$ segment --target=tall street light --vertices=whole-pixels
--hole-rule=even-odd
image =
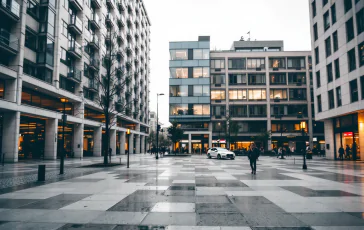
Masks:
[[[62,123],[62,147],[60,157],[60,173],[61,175],[64,174],[64,160],[65,150],[64,146],[65,142],[65,126],[67,118],[66,111],[66,103],[68,103],[68,99],[66,98],[62,98],[60,99],[63,104],[63,108]]]
[[[300,126],[302,134],[302,137],[304,137],[306,127],[306,123],[305,121],[301,121]],[[303,167],[301,167],[305,170],[307,169],[306,160],[306,151],[304,148],[303,153]],[[304,142],[305,144],[305,141]]]
[[[163,96],[164,94],[165,93],[160,93],[159,95],[157,92],[157,127],[156,140],[157,138],[156,142],[157,146],[156,145],[157,150],[156,155],[156,159],[158,159],[159,148],[158,143],[159,145],[159,129],[160,125],[159,127],[158,111],[158,100],[159,96]]]
[[[127,141],[128,145],[127,160],[127,168],[129,168],[129,157],[130,147],[129,143],[130,139],[130,129],[127,129],[126,133],[128,138],[127,137],[128,143]]]

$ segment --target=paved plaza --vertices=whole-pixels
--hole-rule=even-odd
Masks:
[[[308,171],[302,171],[302,160],[293,157],[283,160],[271,157],[261,157],[258,163],[257,175],[251,175],[247,157],[238,157],[234,160],[226,160],[208,159],[203,156],[193,156],[189,158],[161,158],[157,161],[149,155],[134,156],[129,170],[123,165],[51,183],[39,184],[23,189],[15,189],[11,192],[3,192],[0,196],[0,229],[115,229],[137,229],[202,230],[288,229],[345,230],[364,229],[364,164],[360,162],[337,162],[318,159],[308,161]]]

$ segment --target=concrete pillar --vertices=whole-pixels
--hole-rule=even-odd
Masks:
[[[45,144],[44,155],[44,159],[52,160],[57,159],[57,142],[58,123],[58,119],[48,119],[46,120],[45,133]],[[60,151],[63,151],[63,149],[60,149]],[[63,140],[58,140],[58,141],[62,141]]]
[[[141,153],[145,154],[146,153],[145,148],[145,136],[141,136]]]
[[[364,160],[364,113],[358,113],[358,123],[359,139],[359,143],[357,143],[360,149],[360,160]]]
[[[188,153],[190,154],[193,152],[191,151],[192,147],[191,134],[188,134]]]
[[[2,153],[5,153],[5,162],[18,162],[18,143],[19,139],[20,117],[20,112],[10,112],[8,113],[4,113],[3,116],[3,130],[2,149]]]
[[[94,130],[94,141],[93,152],[93,156],[98,156],[98,157],[102,156],[102,127],[95,127]]]
[[[134,135],[132,132],[129,136],[129,142],[128,147],[129,147],[128,151],[129,149],[129,154],[133,154],[134,152]]]
[[[142,153],[140,151],[141,148],[140,147],[140,135],[136,135],[135,153],[138,154]]]
[[[328,120],[324,120],[324,125],[325,143],[325,148],[326,158],[329,159],[335,159],[334,144],[334,135],[333,124],[334,126],[332,119],[326,119]],[[327,145],[329,145],[329,149],[326,148]]]
[[[120,132],[119,136],[120,140],[120,154],[125,154],[125,150],[126,136],[126,132]]]
[[[116,131],[115,129],[111,129],[110,132],[110,148],[112,148],[112,156],[115,156],[116,154]],[[108,149],[107,152],[109,153]]]
[[[80,123],[82,124],[74,124],[73,129],[73,147],[74,157],[77,158],[83,158],[83,144],[84,128],[84,124]]]
[[[10,79],[5,81],[5,86],[4,99],[5,99],[12,102],[16,102],[17,92],[17,80],[13,79]]]

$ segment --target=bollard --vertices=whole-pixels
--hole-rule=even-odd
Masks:
[[[38,181],[45,181],[45,173],[46,165],[38,165]]]
[[[294,165],[295,163],[295,157],[294,159]]]
[[[120,166],[121,164],[121,158],[119,158],[120,162]]]

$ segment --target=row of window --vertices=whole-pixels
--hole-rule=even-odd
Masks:
[[[170,115],[176,116],[177,115],[210,115],[210,104],[170,104]]]
[[[264,74],[230,74],[228,75],[229,85],[266,85],[266,75]],[[288,82],[287,79],[287,74],[285,73],[276,73],[274,74],[270,74],[269,77],[270,81],[270,85],[283,85],[292,84],[306,84],[306,74],[304,73],[288,73]],[[211,76],[211,83],[214,84],[226,84],[225,75],[217,75],[215,74]]]
[[[277,115],[289,117],[295,117],[299,114],[301,114],[305,117],[309,116],[308,115],[307,105],[272,105],[270,108],[271,112],[271,116],[275,116]],[[249,114],[247,113],[248,109],[248,105],[231,105],[230,104],[229,109],[230,116],[235,117],[245,117]],[[226,116],[226,106],[224,105],[214,105],[212,106],[211,107],[211,112],[213,116]]]
[[[261,100],[266,100],[266,89],[235,89],[233,90],[229,90],[229,99],[232,100],[250,100],[254,101]],[[270,92],[270,98],[272,99],[287,100],[288,98],[291,100],[306,100],[307,96],[306,89],[289,89],[289,93],[287,96],[287,89],[271,89]],[[211,90],[211,100],[224,100],[226,99],[226,95],[225,90]]]
[[[344,6],[344,12],[346,13],[350,10],[352,9],[352,0],[343,0]],[[312,11],[312,15],[313,19],[317,14],[317,11],[316,0],[313,0],[311,3]],[[334,14],[335,14],[335,20],[333,20],[333,25],[336,21],[336,16],[335,3],[330,7],[331,9],[331,13]],[[324,7],[328,2],[328,0],[322,0],[322,7]],[[356,4],[361,0],[355,0],[355,4]],[[334,9],[333,11],[333,7],[334,5]],[[320,0],[317,0],[318,1]]]
[[[170,86],[170,97],[174,97],[193,96],[210,96],[210,89],[209,85],[182,85],[178,86]]]
[[[210,58],[210,50],[208,49],[180,49],[178,50],[170,50],[170,60],[199,60],[204,59],[206,60]]]
[[[170,78],[205,78],[209,77],[210,72],[209,71],[209,67],[190,67],[186,68],[170,68]]]

